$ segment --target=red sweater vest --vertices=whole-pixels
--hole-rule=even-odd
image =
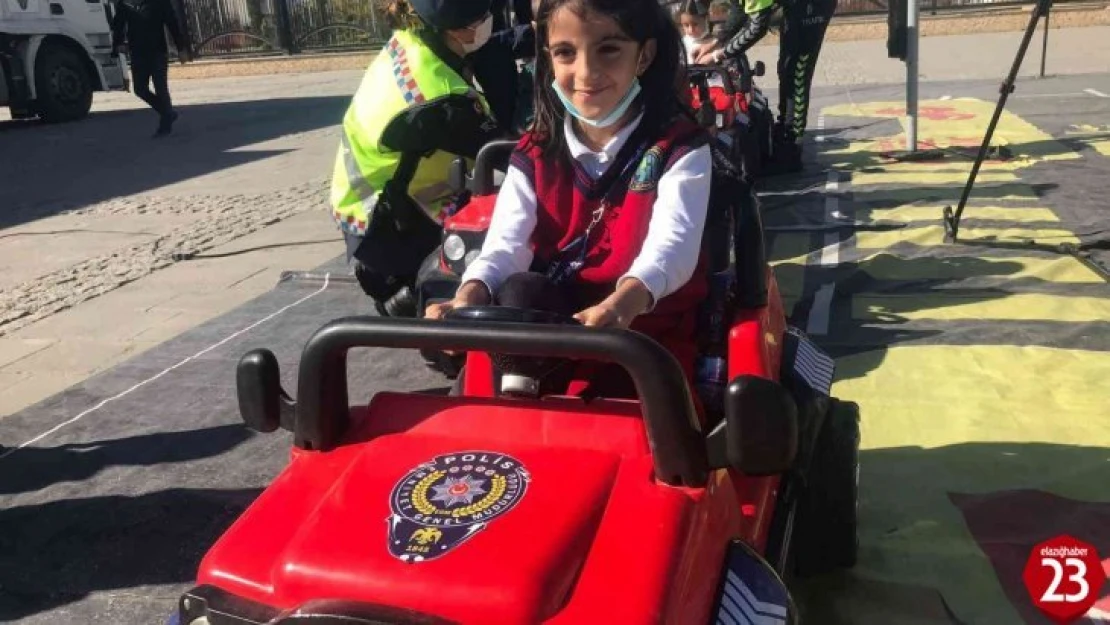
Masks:
[[[642,248],[656,201],[658,180],[679,158],[706,143],[708,134],[693,122],[678,120],[665,131],[642,156],[636,166],[625,168],[626,163],[614,162],[611,166],[627,169],[608,189],[599,189],[578,163],[571,158],[549,159],[542,154],[542,148],[526,134],[510,162],[530,177],[537,197],[537,224],[531,237],[537,262],[545,266],[562,249],[584,233],[603,197],[609,197],[609,206],[601,220],[592,230],[583,267],[573,279],[586,305],[594,305],[612,293],[619,278],[629,269]],[[684,285],[658,302],[652,311],[637,318],[630,328],[650,336],[672,351],[691,376],[696,352],[695,335],[698,306],[707,295],[708,284],[705,260],[702,256],[693,277]]]

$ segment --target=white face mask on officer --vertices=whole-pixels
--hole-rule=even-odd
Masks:
[[[471,43],[459,42],[463,50],[464,55],[468,55],[476,51],[485,45],[491,37],[492,33],[492,15],[488,15],[478,26],[473,28],[474,38]]]

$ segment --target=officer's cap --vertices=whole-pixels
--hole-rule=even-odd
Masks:
[[[410,0],[411,5],[419,17],[428,25],[438,30],[451,30],[464,28],[482,19],[490,12],[492,0]]]

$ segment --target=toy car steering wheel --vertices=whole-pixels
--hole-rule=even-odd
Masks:
[[[453,309],[444,315],[445,319],[500,322],[507,323],[526,323],[550,325],[583,325],[578,320],[565,314],[535,309],[501,306],[476,306]],[[533,381],[538,386],[539,381],[571,360],[564,358],[541,356],[526,356],[495,353],[490,353],[489,357],[495,366],[505,376],[512,376]]]
[[[559,313],[544,310],[504,306],[492,306],[476,306],[456,308],[447,312],[444,318],[477,321],[486,321],[516,323],[527,323],[561,325],[582,325],[578,320],[570,316]]]

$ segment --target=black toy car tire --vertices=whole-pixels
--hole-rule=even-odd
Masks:
[[[800,502],[795,530],[797,542],[794,547],[796,573],[803,578],[830,572],[839,568],[851,568],[856,564],[858,549],[858,483],[859,467],[858,454],[860,437],[858,405],[852,402],[843,402],[834,398],[817,440],[806,486]]]
[[[93,84],[86,65],[80,56],[69,48],[48,42],[39,51],[35,63],[36,109],[44,122],[55,123],[74,121],[86,117],[91,109],[93,94]]]

